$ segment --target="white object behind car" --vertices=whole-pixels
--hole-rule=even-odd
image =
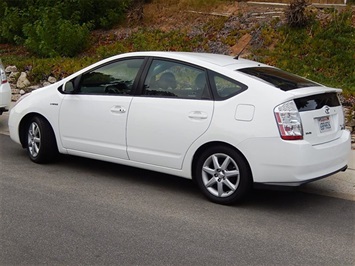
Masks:
[[[7,112],[9,110],[11,99],[11,88],[9,83],[8,83],[4,67],[2,64],[1,59],[0,61],[0,116],[3,112]]]

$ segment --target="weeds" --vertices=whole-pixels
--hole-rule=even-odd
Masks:
[[[327,19],[320,21],[312,18],[312,22],[303,27],[291,27],[278,21],[270,23],[261,27],[257,34],[257,40],[250,43],[253,59],[270,64],[330,86],[343,88],[347,95],[355,95],[355,29],[351,23],[351,11],[339,12],[333,10],[327,14]],[[98,32],[95,38],[91,37],[91,47],[82,54],[72,58],[66,58],[57,57],[50,59],[16,55],[7,48],[0,48],[4,64],[16,64],[19,69],[25,69],[28,65],[32,66],[31,79],[33,83],[43,79],[48,75],[52,75],[59,79],[103,58],[126,52],[144,50],[187,51],[214,52],[227,51],[245,34],[250,34],[256,28],[238,28],[234,26],[240,24],[223,17],[214,17],[207,20],[200,18],[200,22],[191,27],[164,27],[153,27],[154,24],[143,24],[126,31],[111,31],[102,37],[102,32]],[[167,8],[167,3],[160,0],[151,2],[156,5],[160,3],[163,12]],[[194,0],[182,0],[178,3],[187,2],[192,3]],[[196,15],[192,15],[191,19],[196,19]],[[214,4],[220,0],[213,0]],[[149,19],[156,21],[154,17]]]
[[[316,21],[304,28],[296,28],[284,26],[278,29],[270,27],[262,31],[262,39],[269,40],[275,39],[279,40],[273,50],[267,49],[269,43],[267,42],[259,49],[254,52],[263,62],[275,65],[281,68],[327,85],[342,88],[354,94],[355,94],[355,28],[351,26],[351,14],[349,10],[341,13],[333,11],[331,19],[327,23]]]
[[[289,8],[286,13],[287,22],[290,27],[303,27],[307,25],[309,23],[310,19],[306,12],[306,9],[309,4],[307,0],[292,0],[290,4]]]

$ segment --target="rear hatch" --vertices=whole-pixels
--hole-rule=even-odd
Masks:
[[[281,70],[276,68],[264,67],[251,67],[236,70],[259,80],[275,87],[283,91],[289,96],[289,100],[294,100],[298,110],[301,120],[303,134],[303,138],[313,145],[316,145],[332,141],[340,137],[344,128],[344,116],[342,107],[338,95],[342,90],[329,88],[315,82]]]
[[[294,99],[300,115],[302,122],[304,138],[313,145],[329,142],[340,137],[341,135],[341,130],[344,129],[344,116],[342,107],[336,91],[312,95]]]

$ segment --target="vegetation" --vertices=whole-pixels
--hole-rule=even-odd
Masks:
[[[25,46],[30,51],[42,57],[67,56],[74,56],[84,48],[89,36],[90,30],[100,28],[109,28],[123,18],[125,10],[130,2],[130,0],[66,0],[61,1],[53,0],[23,0],[19,1],[7,0],[0,0],[0,43],[12,43]]]
[[[307,27],[301,28],[295,28],[285,25],[279,28],[271,27],[264,28],[262,32],[262,39],[266,42],[261,49],[255,51],[261,61],[277,66],[283,69],[331,86],[343,88],[347,91],[355,94],[355,29],[351,22],[351,12],[348,10],[340,13],[334,10],[330,14],[328,21],[321,21],[313,20]],[[273,49],[264,49],[276,40],[276,41]]]
[[[309,5],[307,0],[292,0],[290,4],[289,8],[286,13],[286,17],[288,25],[292,27],[303,27],[307,25],[310,21],[310,19],[306,12],[306,9],[308,5]]]
[[[213,46],[219,45],[229,50],[244,34],[252,34],[255,38],[247,48],[253,59],[270,64],[330,86],[343,88],[347,95],[355,95],[355,30],[350,9],[340,12],[331,9],[321,20],[306,8],[303,11],[307,22],[296,26],[277,20],[267,24],[257,25],[247,28],[229,28],[229,17],[217,16],[193,15],[187,12],[179,13],[178,10],[184,7],[184,11],[192,9],[203,12],[220,11],[223,2],[225,6],[233,2],[226,0],[144,0],[111,0],[99,1],[103,5],[111,8],[110,3],[121,3],[115,17],[94,15],[89,18],[90,8],[82,18],[78,12],[60,11],[63,3],[94,5],[98,0],[25,0],[20,2],[34,3],[33,21],[29,19],[28,13],[9,3],[19,3],[18,1],[0,0],[0,15],[5,14],[5,21],[9,21],[13,14],[9,10],[18,9],[19,16],[13,16],[14,23],[5,27],[6,23],[0,21],[0,41],[4,43],[16,43],[21,46],[0,45],[0,53],[4,64],[15,64],[20,70],[31,66],[31,81],[35,83],[51,75],[60,78],[68,75],[98,60],[120,53],[141,50],[196,51],[214,52],[220,51]],[[144,20],[137,23],[122,20],[124,10],[131,3],[152,2],[144,7]],[[52,3],[44,7],[35,6],[40,2]],[[114,25],[114,30],[101,30]],[[196,30],[194,23],[200,22]],[[25,26],[19,31],[20,24]],[[119,21],[124,23],[117,27]],[[70,10],[81,10],[79,7]],[[104,11],[97,10],[97,14]],[[1,6],[6,6],[5,11]],[[105,17],[105,21],[99,18]],[[243,17],[242,13],[237,16]]]

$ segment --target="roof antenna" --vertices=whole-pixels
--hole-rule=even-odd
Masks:
[[[243,52],[245,49],[249,44],[255,37],[255,34],[254,37],[253,35],[251,39],[250,37],[250,39],[242,49],[233,59],[234,59],[238,60],[240,56]],[[261,25],[257,30],[257,32],[261,29]]]
[[[238,60],[240,56],[243,52],[245,49],[249,44],[253,38],[250,38],[250,39],[247,43],[242,49],[233,59],[234,59]]]

